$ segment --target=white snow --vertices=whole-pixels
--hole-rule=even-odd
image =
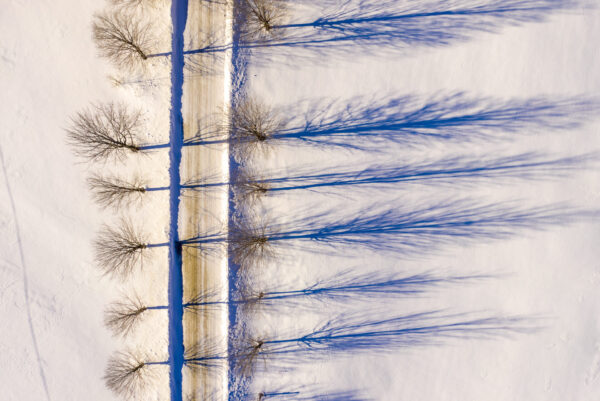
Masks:
[[[94,102],[119,101],[142,108],[151,129],[147,142],[164,141],[168,136],[170,82],[168,64],[158,60],[153,72],[157,80],[114,88],[107,77],[120,75],[98,56],[91,38],[91,17],[104,6],[95,0],[27,1],[3,0],[0,15],[0,67],[2,94],[0,108],[3,120],[0,146],[4,158],[0,196],[0,289],[0,333],[2,353],[0,360],[2,400],[112,400],[117,399],[104,385],[102,378],[108,357],[113,351],[127,348],[120,339],[113,339],[102,323],[104,308],[122,292],[129,293],[131,288],[158,295],[146,302],[164,302],[166,298],[166,275],[159,256],[156,264],[146,266],[146,278],[140,283],[137,278],[123,284],[103,277],[93,263],[92,242],[101,224],[117,222],[112,210],[102,214],[92,200],[85,181],[89,173],[114,171],[123,174],[124,169],[118,163],[90,166],[75,158],[67,144],[64,130],[69,124],[69,117]],[[168,158],[158,152],[156,156],[132,162],[131,173],[139,172],[153,184],[164,184],[167,178]],[[141,227],[163,241],[168,209],[168,200],[159,196],[142,213],[151,215]],[[146,353],[164,358],[166,353],[166,317],[156,323],[165,330],[139,333],[134,344],[140,344]],[[168,30],[170,25],[169,9],[154,20]],[[27,314],[24,279],[27,283],[31,317]],[[40,355],[36,354],[29,323],[35,334]],[[47,381],[47,395],[44,390],[40,370]],[[5,189],[5,179],[10,183],[11,195]],[[14,199],[16,215],[11,208],[10,197]],[[17,237],[17,223],[21,241]]]
[[[281,246],[281,255],[257,280],[268,287],[288,276],[294,289],[345,268],[414,274],[426,271],[441,274],[491,274],[495,277],[459,284],[443,284],[417,297],[392,298],[379,295],[368,302],[318,303],[302,315],[283,308],[277,313],[264,313],[253,325],[255,332],[277,337],[305,333],[338,314],[368,311],[369,320],[442,309],[444,313],[479,312],[490,316],[528,316],[539,331],[487,339],[467,338],[444,339],[429,345],[400,347],[394,350],[355,352],[327,355],[316,361],[294,360],[282,366],[293,367],[284,379],[276,367],[255,379],[255,391],[319,387],[323,392],[356,389],[365,399],[384,400],[596,400],[600,391],[599,320],[598,221],[588,216],[578,223],[537,230],[518,230],[512,238],[503,240],[477,240],[465,244],[458,240],[417,256],[383,255],[349,248],[325,249],[324,257]],[[493,33],[471,32],[472,39],[433,48],[415,45],[396,51],[373,45],[336,51],[335,43],[319,54],[302,48],[270,48],[256,50],[249,62],[247,92],[285,111],[285,117],[301,121],[311,104],[326,117],[354,102],[361,104],[409,95],[425,99],[461,92],[468,98],[516,99],[543,98],[550,100],[597,95],[600,88],[600,62],[594,40],[600,35],[600,11],[583,7],[552,15],[544,22],[505,26]],[[377,205],[411,208],[441,200],[458,198],[491,203],[514,199],[521,206],[566,202],[586,210],[597,209],[600,192],[598,163],[592,162],[557,179],[457,179],[444,184],[400,183],[369,190],[355,186],[322,189],[316,194],[305,190],[273,195],[262,204],[269,221],[300,221],[327,211],[326,221],[337,221]],[[497,132],[493,140],[430,141],[412,146],[384,143],[372,145],[377,152],[345,151],[303,146],[295,142],[272,146],[269,157],[249,163],[255,171],[276,171],[278,176],[309,170],[314,173],[335,171],[348,166],[358,169],[376,165],[401,165],[453,156],[500,156],[535,151],[559,157],[600,151],[598,108],[594,106],[571,118],[582,126],[561,130],[539,129],[533,123],[514,133]],[[311,7],[295,7],[290,18],[293,22],[312,21],[321,11],[317,2]],[[291,326],[281,330],[283,318]],[[334,102],[334,110],[324,107]]]
[[[118,283],[102,277],[92,263],[92,239],[103,222],[115,221],[111,211],[99,212],[85,185],[86,175],[98,169],[122,171],[117,164],[90,168],[75,158],[66,144],[64,130],[71,115],[94,101],[123,101],[143,108],[150,127],[148,143],[166,141],[168,129],[169,67],[158,60],[151,79],[113,87],[106,77],[117,73],[97,56],[90,34],[91,15],[103,6],[94,0],[4,0],[0,14],[0,54],[1,112],[0,149],[3,155],[0,199],[0,383],[3,400],[116,400],[101,380],[108,356],[115,350],[135,345],[159,360],[166,354],[166,316],[153,316],[126,345],[102,327],[102,312],[108,302],[133,286],[156,305],[166,300],[165,254],[157,250],[158,260],[144,268],[143,280]],[[572,224],[548,226],[544,231],[520,230],[509,239],[446,245],[426,254],[403,256],[339,248],[345,255],[331,256],[328,247],[320,254],[288,246],[281,249],[281,257],[266,267],[259,281],[265,288],[283,283],[295,289],[348,268],[408,274],[431,272],[442,275],[489,274],[493,277],[435,287],[419,296],[324,304],[286,307],[254,316],[252,326],[259,335],[300,335],[339,313],[367,311],[370,319],[437,310],[447,313],[478,312],[490,316],[531,316],[539,331],[489,339],[455,338],[428,345],[293,361],[284,374],[273,366],[255,378],[254,390],[360,390],[365,399],[384,400],[595,401],[600,393],[600,313],[598,247],[600,232],[597,219],[586,219]],[[258,50],[250,60],[246,90],[274,106],[293,110],[292,117],[301,122],[303,110],[316,103],[338,105],[412,95],[424,100],[461,91],[468,97],[504,100],[536,97],[559,98],[600,93],[600,56],[595,39],[600,37],[600,9],[583,8],[554,14],[545,21],[500,27],[495,33],[471,32],[471,39],[434,48],[410,45],[401,50],[351,48],[318,54],[300,49],[273,48]],[[374,205],[411,207],[443,199],[468,198],[489,203],[515,199],[521,206],[567,202],[583,209],[596,209],[600,203],[600,176],[597,163],[592,162],[561,177],[542,180],[502,179],[460,180],[453,184],[403,183],[371,190],[352,187],[315,192],[292,191],[265,199],[262,209],[270,220],[286,222],[327,211],[332,222]],[[579,116],[581,125],[567,130],[527,129],[509,135],[511,139],[449,142],[437,141],[410,146],[388,145],[377,153],[303,147],[294,144],[274,146],[267,159],[256,161],[254,166],[292,174],[303,169],[329,171],[340,166],[361,167],[415,162],[459,155],[511,155],[534,150],[558,157],[600,151],[600,119],[595,119],[597,108]],[[165,239],[167,214],[166,197],[159,195],[133,215],[156,242]],[[150,185],[163,185],[167,178],[167,156],[159,150],[149,158],[133,162],[130,171],[151,178]],[[290,22],[310,21],[323,12],[319,1],[296,2],[290,9]],[[167,376],[162,375],[153,399],[163,399]],[[168,22],[168,9],[157,20]]]

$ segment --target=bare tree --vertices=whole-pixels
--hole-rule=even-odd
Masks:
[[[240,310],[242,310],[242,313],[249,314],[257,312],[260,308],[269,304],[272,305],[274,300],[269,299],[269,295],[267,292],[256,289],[253,285],[246,284],[241,287],[239,291],[239,295],[240,299],[237,301],[240,305]]]
[[[235,362],[234,369],[235,373],[243,377],[251,377],[255,370],[258,362],[262,361],[265,366],[270,352],[266,351],[267,345],[265,341],[259,338],[250,338],[237,346],[233,351],[233,359]]]
[[[255,225],[246,219],[234,223],[229,232],[229,250],[235,263],[244,268],[250,267],[258,264],[267,258],[274,256],[274,252],[271,245],[267,231],[266,225],[261,224]]]
[[[254,99],[247,99],[234,107],[232,111],[230,133],[231,139],[235,145],[238,145],[243,154],[251,155],[255,151],[264,147],[264,145],[283,125],[281,120],[272,109],[260,102]]]
[[[130,352],[117,352],[109,361],[105,372],[104,379],[107,387],[117,394],[126,398],[130,398],[135,395],[143,392],[155,378],[150,369],[151,365],[165,364],[165,362],[144,362],[142,358]]]
[[[267,194],[271,187],[267,179],[262,178],[257,174],[246,168],[238,169],[232,180],[232,184],[236,190],[236,195],[239,196],[242,201],[253,201]]]
[[[94,244],[96,253],[96,260],[103,273],[115,276],[125,277],[130,274],[137,265],[142,262],[145,254],[149,246],[133,228],[132,224],[128,220],[122,219],[120,227],[114,228],[107,226],[100,232]]]
[[[136,294],[135,296],[127,297],[124,300],[112,303],[105,312],[104,324],[116,335],[126,336],[134,329],[141,320],[144,313],[149,309]]]
[[[78,113],[72,120],[71,126],[67,131],[68,142],[72,145],[77,155],[92,161],[106,159],[112,156],[121,157],[127,152],[138,153],[141,149],[137,142],[137,134],[141,125],[141,111],[131,111],[123,104],[108,103],[95,105],[91,108]]]
[[[94,175],[88,179],[88,184],[93,194],[95,199],[99,205],[105,208],[111,206],[118,208],[123,205],[140,199],[146,192],[146,187],[141,181],[136,179],[132,182],[128,182],[115,177],[105,177]]]
[[[135,13],[130,13],[121,9],[110,12],[106,12],[95,15],[92,28],[94,41],[95,41],[101,55],[107,58],[118,67],[130,70],[140,66],[148,57],[151,52],[151,47],[156,41],[151,32],[150,25],[140,20]]]
[[[253,38],[264,39],[273,33],[273,29],[276,25],[280,24],[286,13],[285,3],[281,0],[242,0],[241,6],[245,16],[244,26],[245,36]]]

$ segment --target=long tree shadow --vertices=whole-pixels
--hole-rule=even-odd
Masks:
[[[182,185],[183,196],[197,196],[197,194],[207,197],[233,190],[238,201],[247,202],[289,191],[304,190],[319,192],[352,187],[357,191],[360,187],[367,191],[388,188],[390,185],[404,183],[459,186],[468,186],[478,184],[485,180],[491,184],[503,184],[517,180],[542,180],[562,178],[576,171],[595,165],[600,159],[600,155],[596,152],[564,157],[551,157],[538,152],[526,152],[507,156],[488,155],[472,156],[453,156],[437,160],[432,159],[397,165],[373,165],[358,169],[351,165],[325,169],[299,168],[292,173],[275,170],[258,171],[250,168],[239,168],[231,174],[230,181],[222,180],[221,174],[206,174],[201,177],[188,179]],[[145,187],[145,191],[164,191],[167,187]]]
[[[388,142],[410,145],[438,141],[469,142],[477,140],[513,139],[509,134],[538,132],[542,130],[562,130],[576,128],[588,120],[598,108],[598,101],[583,97],[559,99],[536,98],[503,100],[487,98],[471,98],[462,92],[425,99],[420,99],[414,95],[381,100],[356,99],[346,105],[326,104],[315,104],[301,117],[287,123],[287,127],[274,135],[274,139],[280,141],[292,140],[310,145],[339,147],[357,149],[371,149],[380,147]],[[285,111],[284,115],[295,115],[289,111]]]
[[[359,391],[354,390],[338,391],[324,391],[306,386],[302,386],[298,388],[286,389],[283,387],[279,389],[273,389],[269,391],[262,391],[257,394],[247,394],[240,398],[246,401],[279,401],[283,400],[296,401],[367,401],[371,399],[361,395]]]
[[[445,46],[471,39],[478,32],[497,32],[503,27],[543,21],[553,14],[585,6],[586,2],[582,0],[434,0],[414,2],[402,2],[395,0],[348,0],[327,5],[321,17],[311,21],[274,25],[270,35],[262,35],[259,40],[253,37],[245,37],[239,47],[249,49],[278,48],[277,54],[293,57],[325,54],[329,56],[335,54],[360,51],[361,53],[386,50],[395,50],[418,46],[436,47]],[[229,44],[214,46],[207,46],[188,51],[187,54],[221,52],[231,48]],[[260,60],[270,59],[273,54],[261,51]]]
[[[193,311],[233,304],[237,306],[254,308],[259,307],[273,307],[282,305],[298,307],[303,303],[314,301],[328,303],[334,302],[361,301],[379,301],[393,297],[414,296],[420,295],[429,290],[445,285],[459,284],[493,277],[489,275],[477,274],[457,276],[447,276],[426,272],[404,276],[379,272],[374,272],[358,274],[352,270],[347,270],[319,280],[310,286],[298,289],[279,283],[263,288],[251,281],[243,283],[235,294],[235,298],[225,301],[218,297],[219,291],[208,290],[197,295],[184,305],[185,308]]]
[[[323,16],[311,22],[276,26],[275,29],[286,29],[311,28],[311,31],[286,32],[285,46],[319,47],[327,43],[342,44],[349,41],[352,46],[369,44],[395,48],[414,45],[441,46],[468,39],[477,31],[493,32],[506,25],[517,25],[522,23],[543,21],[553,12],[578,6],[582,2],[565,0],[498,0],[426,1],[406,3],[395,0],[386,0],[374,2],[369,0],[347,1],[347,6],[334,8]]]
[[[424,98],[412,95],[383,98],[356,98],[347,103],[317,101],[276,111],[272,118],[281,120],[281,128],[262,140],[263,144],[284,144],[355,149],[380,150],[392,143],[407,145],[425,144],[434,141],[465,143],[484,140],[493,141],[515,139],[517,134],[528,134],[546,131],[574,129],[594,118],[600,104],[597,99],[584,96],[551,99],[545,98],[513,99],[505,100],[481,97],[473,97],[461,92]],[[223,140],[223,128],[216,127],[188,140],[185,146],[218,144],[231,141],[234,146],[245,146],[244,141],[255,141],[252,137]]]
[[[503,317],[471,312],[467,313],[446,313],[436,310],[388,318],[373,319],[373,312],[351,315],[339,315],[320,326],[303,334],[276,335],[265,337],[248,337],[236,339],[227,352],[204,343],[186,350],[185,363],[187,367],[213,374],[224,367],[224,361],[228,361],[230,370],[240,377],[249,377],[258,370],[274,363],[293,363],[334,356],[352,355],[365,350],[371,353],[388,351],[401,348],[441,344],[450,339],[497,339],[519,334],[533,333],[541,328],[539,320],[532,317],[518,316]]]
[[[479,179],[490,179],[494,182],[501,178],[530,180],[561,177],[592,162],[598,161],[598,154],[592,153],[560,158],[550,158],[534,152],[529,152],[503,157],[493,156],[468,157],[460,156],[425,162],[418,162],[397,166],[378,165],[356,170],[341,167],[338,171],[306,170],[285,176],[275,174],[271,177],[265,177],[266,174],[250,173],[239,174],[239,179],[234,179],[230,185],[244,197],[274,194],[282,191],[299,190],[316,190],[330,188],[364,185],[370,188],[399,183],[426,183],[458,185],[465,180],[468,185]],[[185,188],[196,190],[209,190],[218,186],[226,187],[225,183],[200,182],[193,179]]]
[[[540,230],[576,222],[586,218],[597,218],[597,211],[574,209],[563,204],[527,207],[521,206],[516,202],[499,202],[491,204],[483,204],[466,199],[442,201],[416,206],[397,201],[394,209],[389,209],[389,204],[354,213],[355,217],[348,217],[334,220],[336,213],[329,211],[315,215],[299,213],[297,219],[285,224],[274,223],[270,224],[243,219],[231,228],[229,233],[218,232],[203,234],[182,241],[182,246],[195,247],[202,249],[227,242],[234,261],[240,264],[254,264],[275,255],[278,248],[292,247],[318,252],[342,252],[342,249],[356,248],[412,255],[431,252],[442,245],[471,243],[484,240],[509,238],[524,230]]]
[[[465,284],[495,277],[489,274],[451,275],[443,275],[432,272],[425,272],[408,275],[393,274],[380,272],[358,273],[356,269],[349,269],[317,280],[314,284],[301,288],[278,282],[264,288],[252,281],[246,281],[234,293],[233,298],[227,300],[220,297],[222,291],[207,289],[185,301],[182,306],[186,311],[200,313],[212,310],[218,310],[230,306],[254,309],[259,307],[272,308],[283,306],[293,307],[297,310],[304,305],[308,305],[314,301],[325,303],[330,307],[332,302],[356,302],[360,301],[375,302],[401,297],[414,297],[444,286]],[[112,305],[104,322],[116,333],[126,335],[143,320],[143,315],[156,311],[169,309],[167,305],[146,305],[136,294]]]
[[[297,335],[279,335],[272,337],[256,338],[246,341],[241,341],[232,351],[230,358],[234,370],[251,366],[253,371],[273,363],[296,363],[303,360],[307,361],[317,358],[336,356],[353,355],[357,352],[366,351],[370,353],[388,351],[399,348],[441,344],[450,339],[497,339],[518,334],[533,333],[541,328],[538,319],[520,316],[504,317],[486,315],[479,313],[462,313],[450,314],[439,311],[414,313],[392,318],[373,319],[371,314],[353,315],[342,315],[305,334]]]

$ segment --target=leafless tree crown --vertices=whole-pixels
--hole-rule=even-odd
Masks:
[[[137,111],[131,111],[125,106],[121,104],[108,103],[95,105],[91,108],[78,113],[72,120],[71,126],[67,131],[68,142],[72,145],[77,155],[92,161],[106,159],[112,156],[121,157],[127,152],[137,152],[141,149],[137,143],[137,133],[141,125],[141,113]]]
[[[137,295],[132,297],[127,297],[125,300],[116,302],[110,305],[105,312],[104,324],[115,334],[125,336],[129,334],[141,320],[144,312],[148,310],[147,305],[146,307]]]
[[[148,376],[148,365],[131,353],[127,352],[119,352],[112,357],[109,361],[105,372],[104,379],[107,387],[115,393],[124,397],[129,398],[144,391],[146,388],[151,377]]]
[[[243,0],[241,4],[246,17],[245,27],[246,36],[260,39],[270,34],[275,26],[280,23],[285,15],[286,10],[284,2],[280,0]]]
[[[232,113],[230,134],[233,142],[240,147],[243,153],[251,154],[277,133],[282,127],[283,123],[273,110],[256,100],[252,99],[248,99],[235,106]]]
[[[109,274],[115,276],[125,277],[129,275],[143,258],[147,245],[133,228],[132,224],[126,220],[122,220],[120,227],[116,228],[105,226],[98,236],[94,243],[96,254],[96,260],[100,268],[105,274]]]
[[[229,233],[229,245],[231,254],[235,263],[243,268],[257,265],[267,258],[273,256],[272,244],[270,242],[266,227],[262,225],[254,225],[246,221],[234,224]]]
[[[251,377],[257,366],[258,362],[262,360],[263,364],[266,365],[268,354],[265,349],[266,348],[265,341],[259,338],[251,338],[246,343],[240,344],[238,348],[234,351],[235,369],[236,373],[244,377]]]
[[[242,169],[234,176],[232,184],[236,190],[236,195],[238,195],[242,201],[253,201],[268,193],[271,188],[267,179],[262,178],[257,174],[246,169]]]
[[[265,298],[268,295],[265,292],[257,289],[255,284],[250,282],[246,282],[240,287],[239,292],[239,297],[238,302],[240,302],[240,307],[243,313],[249,314],[257,312],[260,308],[266,305]]]
[[[111,12],[107,12],[95,15],[92,28],[93,34],[93,38],[102,56],[107,58],[118,67],[128,69],[132,69],[140,65],[143,61],[147,59],[151,51],[151,47],[155,41],[151,34],[150,25],[141,21],[135,14],[126,12],[122,8]]]
[[[146,191],[146,187],[139,181],[128,182],[115,177],[105,177],[94,175],[88,179],[88,184],[98,204],[103,207],[107,207],[112,206],[117,208],[139,199]]]

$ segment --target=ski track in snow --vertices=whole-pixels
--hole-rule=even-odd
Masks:
[[[32,339],[32,343],[37,361],[38,368],[46,400],[50,401],[51,399],[47,383],[46,375],[43,366],[43,362],[40,353],[37,339],[33,323],[29,299],[29,285],[27,267],[25,260],[25,256],[22,243],[16,206],[12,192],[7,171],[3,152],[0,146],[0,162],[5,180],[5,184],[14,220],[15,231],[18,247],[22,273],[23,286],[26,310],[29,329]]]

